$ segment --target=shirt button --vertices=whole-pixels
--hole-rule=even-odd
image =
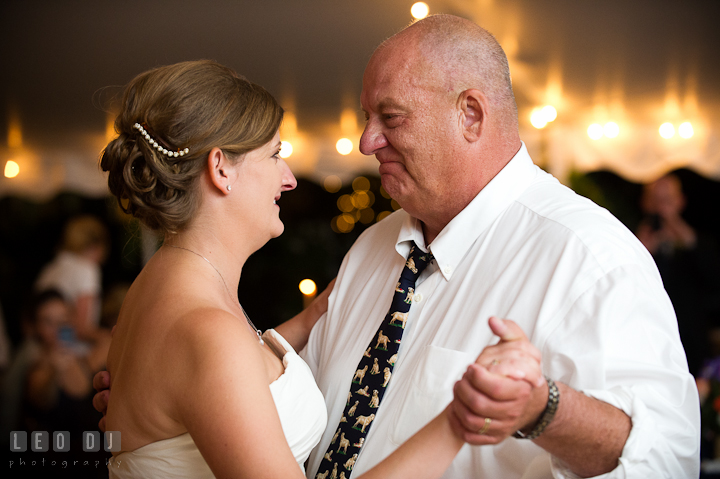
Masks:
[[[443,271],[445,275],[450,275],[452,272],[452,267],[448,266],[447,265],[444,269],[443,267]]]
[[[423,299],[423,295],[420,293],[414,295],[414,301],[417,303],[421,302]]]

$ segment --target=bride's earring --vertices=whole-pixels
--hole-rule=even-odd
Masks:
[[[231,191],[232,187],[229,183],[226,187],[228,191]]]

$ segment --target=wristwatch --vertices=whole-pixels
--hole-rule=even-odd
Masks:
[[[548,399],[546,407],[537,423],[534,426],[530,433],[526,434],[519,430],[513,433],[513,437],[520,439],[534,439],[540,436],[554,418],[558,407],[560,394],[556,384],[552,379],[545,377],[548,387]]]

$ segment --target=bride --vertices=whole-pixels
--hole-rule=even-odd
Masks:
[[[164,243],[134,281],[123,304],[108,358],[112,392],[107,408],[106,429],[121,432],[122,451],[116,451],[109,467],[111,477],[234,477],[303,478],[303,463],[325,429],[327,419],[324,401],[305,362],[294,352],[304,347],[311,328],[327,307],[327,298],[332,285],[306,310],[277,328],[261,335],[247,317],[235,294],[246,258],[284,230],[276,203],[283,192],[295,189],[296,179],[280,156],[279,128],[284,111],[267,91],[213,61],[195,61],[162,67],[140,74],[126,87],[121,112],[114,125],[119,136],[107,145],[100,163],[122,208],[165,236]],[[439,477],[464,443],[451,430],[447,409],[375,468],[360,477]]]

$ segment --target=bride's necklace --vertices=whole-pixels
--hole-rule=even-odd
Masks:
[[[221,273],[207,258],[200,254],[190,249],[174,245],[168,244],[164,244],[166,246],[187,251],[201,258],[207,262],[217,273],[220,277],[227,293],[233,300],[233,297]],[[251,320],[246,312],[237,299],[237,298],[232,302],[237,304],[240,309],[245,317],[248,324],[251,328],[257,335],[259,341],[261,345],[264,345],[264,342],[262,338],[262,334],[259,330],[254,324]]]

